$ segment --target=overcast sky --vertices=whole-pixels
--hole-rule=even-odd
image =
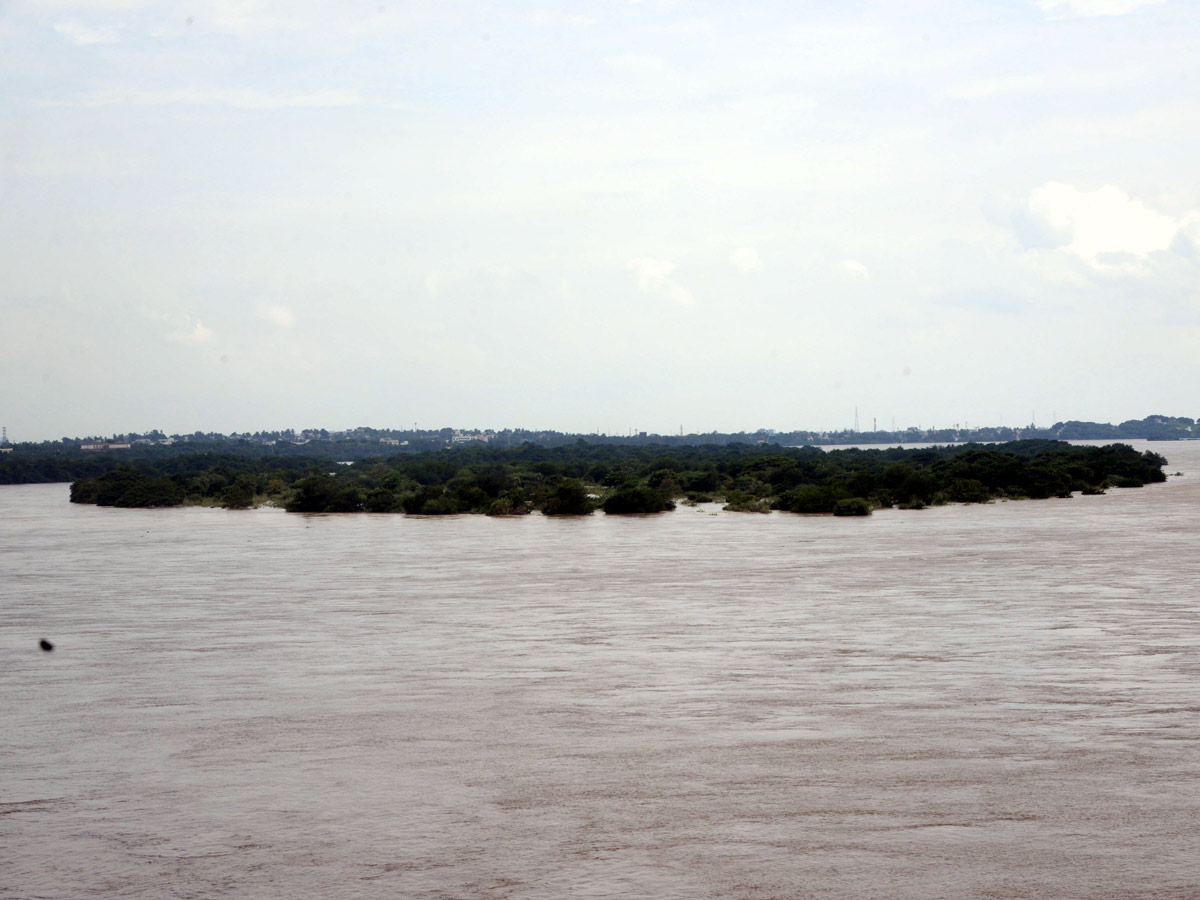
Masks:
[[[205,2],[162,4],[123,0],[2,1],[0,19],[0,420],[15,441],[132,431],[254,430],[287,427],[522,427],[604,432],[821,428],[890,426],[1017,423],[1200,414],[1200,7],[1190,0],[1023,0],[708,2]]]

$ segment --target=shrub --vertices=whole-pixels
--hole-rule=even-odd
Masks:
[[[397,505],[395,494],[390,490],[384,487],[378,487],[367,494],[364,502],[365,508],[368,512],[385,513],[395,511]]]
[[[351,512],[364,510],[363,496],[356,486],[339,482],[330,476],[314,475],[297,482],[295,492],[284,506],[290,512]]]
[[[227,509],[242,509],[249,508],[253,503],[253,495],[244,485],[236,483],[225,488],[221,495],[221,506]]]
[[[871,505],[865,498],[858,497],[839,500],[835,505],[833,511],[833,515],[838,516],[869,516],[872,511]]]
[[[603,509],[606,514],[627,514],[654,513],[673,510],[676,506],[672,501],[653,489],[640,485],[631,485],[619,489],[603,501]]]
[[[949,485],[945,492],[948,500],[961,503],[986,503],[992,498],[984,483],[974,479],[957,479]]]
[[[741,491],[730,491],[727,497],[727,504],[722,508],[726,511],[737,512],[767,513],[771,511],[770,505],[765,499],[760,499]]]
[[[595,509],[594,504],[583,485],[579,481],[572,479],[563,479],[549,491],[548,497],[542,506],[542,512],[546,515],[588,515]]]
[[[780,496],[774,504],[775,508],[798,513],[832,513],[839,500],[846,499],[843,487],[832,485],[806,485],[789,490]]]

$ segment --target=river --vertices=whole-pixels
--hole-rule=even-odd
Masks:
[[[69,505],[65,484],[0,487],[0,897],[9,898],[1010,898],[1179,898],[1200,896],[1200,443],[1134,443],[1169,457],[1168,483],[1090,497],[878,512],[865,519],[719,513],[709,506],[650,517],[523,518],[296,515],[273,510],[121,510]]]

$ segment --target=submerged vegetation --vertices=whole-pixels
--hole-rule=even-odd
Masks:
[[[470,446],[345,465],[323,462],[202,454],[144,461],[72,483],[71,502],[123,507],[153,507],[199,504],[238,508],[271,503],[293,512],[363,512],[438,515],[466,513],[506,516],[538,511],[551,516],[586,515],[599,508],[609,514],[655,513],[674,509],[676,498],[689,503],[722,502],[729,511],[764,512],[771,510],[851,516],[869,515],[876,508],[916,509],[948,503],[983,503],[995,499],[1069,497],[1073,492],[1100,493],[1110,487],[1136,487],[1165,480],[1163,456],[1120,444],[1098,447],[1035,439],[988,446],[973,444],[913,449],[848,449],[825,452],[817,448],[746,445],[683,447],[576,444],[552,449],[530,444],[517,448]]]

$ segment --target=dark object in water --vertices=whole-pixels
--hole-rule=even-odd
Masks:
[[[42,650],[46,652],[53,651],[54,645],[49,641],[43,638],[40,641],[39,645]]]

